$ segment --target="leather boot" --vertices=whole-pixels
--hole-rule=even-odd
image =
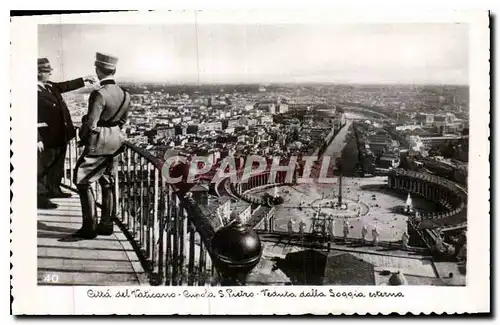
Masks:
[[[96,229],[97,227],[97,213],[95,199],[94,194],[90,185],[79,185],[77,186],[81,204],[82,210],[82,228],[78,230],[75,234],[77,236],[86,239],[94,239],[97,235]]]
[[[114,216],[114,211],[116,204],[115,205],[114,186],[111,184],[101,184],[102,194],[102,207],[101,211],[102,213],[99,225],[98,224],[97,231],[99,235],[109,236],[113,234],[113,228],[114,224],[113,223],[115,215]]]
[[[40,209],[57,209],[58,207],[58,205],[50,201],[48,197],[46,196],[38,196],[37,203],[37,208]]]

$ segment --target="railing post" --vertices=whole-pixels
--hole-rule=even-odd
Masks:
[[[158,275],[160,284],[163,278],[163,262],[162,258],[163,244],[163,238],[161,234],[163,224],[162,223],[162,218],[159,217],[159,206],[160,202],[159,187],[159,182],[161,182],[159,175],[159,171],[155,168],[154,185],[154,196],[153,221],[153,258],[152,260],[153,268],[156,263],[158,267]],[[157,233],[158,235],[158,250],[157,255],[154,248],[156,246],[156,242],[154,234],[157,232],[154,229],[157,225],[158,228]]]
[[[68,149],[69,163],[69,168],[70,176],[69,174],[70,182],[70,184],[73,178],[74,170],[73,158],[73,154],[72,152],[73,150],[72,145],[70,145]],[[66,169],[65,171],[65,176],[66,174]],[[71,141],[69,142],[71,143]]]
[[[152,193],[151,192],[151,175],[150,171],[151,163],[148,162],[146,165],[147,167],[146,175],[147,181],[146,209],[147,213],[146,214],[146,255],[147,256],[149,257],[151,253],[151,228],[153,224],[153,223],[151,219],[152,215],[151,214],[151,201],[150,197]]]
[[[165,284],[169,286],[172,282],[171,272],[172,262],[172,215],[173,211],[172,207],[174,203],[172,200],[172,190],[170,186],[165,182],[166,187],[167,191],[164,195],[167,203],[166,213],[165,220],[167,223],[165,231],[166,248],[165,257]]]
[[[162,262],[162,280],[165,279],[165,283],[167,280],[164,275],[168,272],[166,270],[169,266],[169,261],[167,251],[165,248],[166,243],[165,238],[167,234],[166,231],[169,225],[168,220],[168,196],[164,194],[168,191],[168,184],[162,179],[160,179],[161,183],[160,184],[161,188],[160,195],[161,209],[161,213],[159,217],[161,221],[161,227],[159,233],[160,239],[161,237],[161,242],[159,250],[159,255]]]
[[[187,214],[186,210],[182,207],[181,219],[179,223],[180,247],[179,264],[178,262],[179,269],[179,273],[181,277],[180,280],[180,285],[183,285],[185,281],[185,260],[186,250],[185,235],[187,234],[188,230]]]
[[[210,261],[210,275],[213,277],[216,273],[215,266],[211,260]]]
[[[137,207],[137,174],[137,161],[136,152],[132,153],[133,168],[132,175],[132,235],[134,239],[137,237],[137,227],[139,215]]]
[[[95,202],[97,203],[101,203],[100,192],[100,186],[97,181],[92,184],[92,189],[94,193],[95,197]]]
[[[68,185],[67,178],[67,167],[69,167],[69,165],[67,165],[68,160],[68,156],[71,157],[71,152],[73,144],[72,142],[74,141],[70,140],[67,145],[66,148],[67,153],[68,151],[68,155],[64,158],[63,177],[63,183],[66,185]]]
[[[112,213],[113,213],[112,217],[114,218],[118,218],[118,206],[120,201],[119,188],[119,176],[118,178],[119,170],[119,166],[116,166],[119,162],[121,154],[117,157],[113,159],[116,159],[115,166],[118,167],[114,169],[114,176],[113,174],[114,180],[114,202],[113,209]]]
[[[139,234],[139,238],[141,245],[141,247],[144,247],[144,227],[145,223],[144,202],[144,171],[143,173],[144,167],[144,159],[141,155],[140,159],[139,176],[140,185],[139,192],[139,196],[140,202],[139,207],[140,212],[139,214],[140,220],[139,227],[140,225]]]
[[[172,220],[174,213],[174,208],[175,202],[173,202],[172,191],[171,187],[167,185],[167,191],[166,198],[168,202],[167,211],[168,214],[166,219],[168,223],[166,231],[166,274],[165,285],[171,285],[172,283],[171,269],[172,263]]]
[[[129,194],[126,189],[127,179],[125,168],[125,153],[120,154],[120,165],[121,175],[119,175],[119,188],[121,200],[120,204],[121,208],[121,219],[122,223],[126,224],[126,216],[127,212],[126,203]]]
[[[195,232],[194,227],[190,221],[188,220],[189,240],[188,262],[188,285],[192,286],[194,284],[195,278],[194,257],[195,259]]]
[[[177,280],[178,274],[177,270],[178,256],[179,245],[178,238],[178,222],[179,208],[179,204],[177,199],[175,196],[174,212],[172,216],[172,220],[173,224],[172,223],[173,239],[172,264],[172,285],[177,285]]]
[[[131,151],[128,147],[126,150],[126,161],[127,167],[126,178],[127,198],[125,204],[126,202],[126,222],[128,228],[130,225],[130,205],[131,205],[130,201],[132,196],[131,193],[131,188],[130,183],[131,179],[130,172],[131,168],[130,164],[131,156]]]
[[[198,268],[198,272],[199,276],[198,279],[198,285],[203,285],[205,284],[206,270],[206,250],[202,239],[199,235],[200,241],[199,261]]]

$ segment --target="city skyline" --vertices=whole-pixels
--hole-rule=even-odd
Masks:
[[[55,80],[65,79],[94,73],[93,63],[96,50],[119,57],[117,80],[133,82],[194,84],[281,84],[285,83],[340,84],[437,84],[468,85],[468,27],[462,24],[391,24],[321,25],[178,25],[39,25],[39,57],[48,57],[54,68],[53,76]],[[115,36],[126,34],[126,38]]]

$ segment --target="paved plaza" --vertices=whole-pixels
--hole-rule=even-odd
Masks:
[[[301,220],[305,223],[304,232],[313,232],[313,216],[320,214],[322,219],[332,218],[334,222],[334,236],[342,236],[344,220],[348,220],[350,229],[348,237],[353,238],[361,238],[361,230],[364,224],[368,229],[367,240],[372,239],[371,232],[373,228],[377,227],[379,234],[379,240],[386,241],[400,241],[403,233],[407,228],[406,222],[408,217],[403,212],[407,198],[404,193],[396,193],[386,188],[386,177],[354,178],[348,178],[344,177],[342,181],[342,201],[346,206],[338,208],[332,207],[338,200],[338,193],[339,187],[338,183],[330,184],[302,184],[291,186],[287,185],[264,189],[256,189],[251,191],[252,195],[259,196],[266,194],[282,196],[284,203],[275,207],[275,218],[274,229],[278,231],[288,231],[288,222],[292,220],[294,232],[298,232]],[[421,211],[432,211],[436,208],[433,203],[417,197],[412,197],[413,207]]]

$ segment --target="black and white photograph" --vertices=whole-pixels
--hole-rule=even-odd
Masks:
[[[487,116],[489,108],[473,106],[472,35],[470,22],[450,21],[365,22],[289,21],[285,23],[203,20],[203,12],[192,13],[192,21],[118,22],[71,22],[71,18],[36,24],[36,67],[37,85],[25,84],[25,91],[37,96],[37,106],[25,111],[36,116],[36,159],[28,162],[36,172],[36,274],[37,287],[74,286],[91,287],[84,293],[87,298],[106,298],[106,287],[131,287],[121,292],[129,298],[155,298],[152,289],[204,287],[209,291],[175,291],[178,298],[332,298],[360,294],[370,297],[397,297],[404,288],[471,287],[470,217],[488,221],[471,203],[470,193],[473,188],[488,188],[471,177],[471,166],[479,154],[469,137],[469,130],[488,127],[488,120],[473,119],[472,112]],[[250,294],[244,289],[258,287]],[[490,247],[483,247],[486,257]]]

